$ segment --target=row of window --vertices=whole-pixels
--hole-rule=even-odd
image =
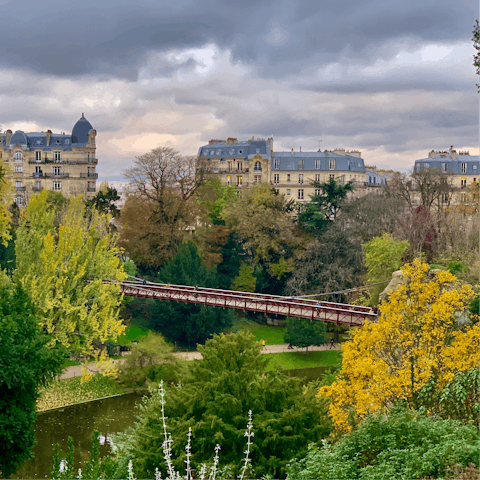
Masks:
[[[58,151],[54,151],[53,153],[52,151],[53,157],[53,161],[56,162],[60,162],[62,159],[62,152]],[[14,155],[14,162],[23,162],[24,158],[22,153],[17,151]],[[35,159],[38,163],[42,161],[42,151],[35,151]],[[90,159],[90,154],[87,154],[87,157],[89,161]]]
[[[467,173],[467,163],[461,163],[460,168],[461,166],[461,170],[460,173]],[[447,163],[441,163],[441,168],[442,172],[447,173],[448,165]],[[430,163],[425,162],[423,165],[424,168],[428,168],[430,167]],[[477,165],[474,164],[473,167],[474,170],[477,170]],[[418,167],[419,171],[422,167],[422,165],[419,165]]]
[[[62,167],[57,166],[53,166],[53,175],[56,176],[62,175]],[[35,176],[42,176],[43,172],[41,168],[41,167],[36,166],[38,167],[35,167]],[[15,173],[23,173],[23,165],[15,165]],[[94,169],[89,167],[88,169],[87,176],[94,176],[95,174]]]
[[[335,159],[329,159],[329,169],[334,171],[335,167]],[[298,170],[303,170],[304,168],[304,160],[300,158],[298,165]],[[278,159],[274,159],[274,169],[279,169],[280,167],[280,160]],[[321,160],[319,159],[315,159],[315,169],[320,169],[321,167]]]
[[[273,180],[274,184],[279,184],[280,182],[280,174],[274,174],[273,176]],[[298,178],[298,183],[303,185],[304,181],[304,175],[299,173]],[[320,182],[320,174],[315,174],[315,180],[316,182]],[[287,182],[291,182],[291,174],[287,174],[287,178],[286,180]],[[329,178],[331,179],[335,179],[335,175],[330,173]]]

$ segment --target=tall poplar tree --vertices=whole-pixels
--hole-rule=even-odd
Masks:
[[[103,284],[103,279],[120,281],[126,278],[115,244],[116,238],[109,227],[111,217],[94,211],[86,218],[85,207],[80,197],[70,200],[67,208],[58,215],[48,204],[48,192],[44,191],[31,199],[21,216],[20,224],[17,230],[16,249],[17,267],[13,278],[30,296],[37,310],[41,327],[50,337],[49,346],[63,345],[69,349],[81,353],[91,353],[93,341],[105,341],[120,334],[124,328],[118,318],[121,301],[119,285]]]

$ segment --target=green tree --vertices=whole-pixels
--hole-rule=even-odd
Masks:
[[[327,444],[320,448],[312,444],[306,457],[300,460],[295,459],[288,467],[288,479],[310,479],[314,478],[329,479],[395,479],[406,478],[410,479],[431,478],[475,478],[468,476],[449,476],[456,465],[465,468],[472,464],[476,466],[478,477],[479,454],[478,428],[457,421],[436,419],[407,409],[400,405],[387,415],[383,413],[369,416],[358,429],[344,436],[334,445]]]
[[[221,332],[231,326],[234,313],[229,309],[223,309],[194,304],[180,303],[165,301],[155,300],[150,302],[150,314],[147,325],[150,328],[163,334],[168,340],[191,348],[204,343],[212,334]],[[163,283],[217,288],[215,269],[208,269],[204,266],[193,242],[180,245],[177,253],[161,270],[158,275],[158,280]]]
[[[353,183],[349,182],[345,184],[338,182],[331,177],[327,183],[312,182],[313,187],[321,192],[319,194],[311,195],[311,201],[302,206],[299,216],[299,221],[307,232],[317,235],[324,231],[330,223],[335,221],[338,214],[349,192],[353,191]]]
[[[120,200],[120,196],[118,194],[116,189],[107,185],[106,182],[102,182],[102,183],[98,192],[94,197],[86,201],[85,203],[88,211],[94,208],[100,212],[106,214],[110,214],[113,218],[119,217],[120,211],[114,202]]]
[[[32,456],[31,450],[35,443],[34,424],[36,417],[36,401],[38,397],[38,387],[45,385],[61,372],[63,359],[60,352],[45,348],[49,338],[42,333],[38,325],[39,321],[31,300],[19,286],[10,286],[3,284],[0,288],[0,447],[0,475],[7,478],[17,470],[23,462]]]
[[[61,214],[58,226],[54,222],[55,212],[48,204],[47,190],[32,198],[22,213],[21,223],[17,230],[16,247],[17,268],[13,277],[15,282],[31,294],[32,300],[38,311],[39,322],[44,332],[50,335],[49,346],[61,345],[80,353],[91,353],[93,340],[104,342],[119,335],[124,329],[118,317],[121,300],[118,284],[103,284],[103,280],[119,281],[126,278],[115,244],[116,237],[109,232],[110,217],[94,212],[89,220],[84,216],[85,208],[80,197],[69,201],[69,207]]]
[[[253,267],[243,263],[240,267],[239,275],[235,278],[232,284],[232,289],[238,291],[255,292],[256,279],[252,272],[254,271]]]
[[[192,427],[192,468],[198,468],[202,462],[212,462],[216,443],[221,445],[220,458],[222,465],[229,465],[234,475],[238,473],[243,459],[246,441],[244,436],[249,410],[253,411],[254,434],[250,456],[256,477],[267,474],[275,478],[283,478],[288,457],[306,454],[308,443],[318,441],[330,432],[330,426],[325,417],[324,405],[315,399],[315,389],[304,391],[300,379],[273,372],[264,375],[267,360],[261,353],[261,345],[248,333],[215,336],[199,349],[204,359],[190,362],[188,375],[183,379],[181,386],[167,390],[166,400],[167,430],[172,433],[173,460],[178,470],[182,471],[185,467],[185,446],[188,430]],[[128,440],[121,456],[133,458],[134,472],[141,478],[153,478],[155,468],[163,467],[161,408],[161,395],[154,393],[141,413],[136,429],[130,433]]]
[[[131,347],[130,352],[121,366],[118,380],[127,386],[136,388],[145,386],[145,384],[155,381],[157,386],[161,378],[168,383],[178,380],[182,367],[182,360],[173,354],[173,347],[167,343],[162,335],[150,332],[145,337],[141,338],[139,342]]]
[[[386,282],[370,288],[371,305],[377,304],[379,295],[384,289],[394,271],[399,270],[402,265],[402,258],[409,247],[408,241],[398,241],[392,238],[389,234],[386,233],[381,236],[375,238],[363,245],[365,252],[365,262],[367,269],[367,279],[369,283]]]
[[[284,337],[285,342],[297,347],[304,348],[306,347],[306,351],[308,354],[308,347],[312,345],[319,346],[325,343],[326,326],[324,322],[314,321],[303,319],[287,317],[285,332]]]

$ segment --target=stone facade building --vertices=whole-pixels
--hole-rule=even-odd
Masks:
[[[95,195],[97,174],[96,168],[97,163],[95,138],[96,132],[83,114],[73,128],[72,134],[55,134],[49,130],[45,132],[29,132],[17,131],[13,133],[10,129],[0,135],[0,157],[9,168],[15,191],[14,198],[18,206],[22,206],[27,203],[31,195],[46,189],[60,192],[67,196],[75,196],[82,195],[84,199],[88,199]]]
[[[201,160],[205,161],[207,168],[219,177],[223,184],[246,188],[256,184],[267,182],[276,187],[279,192],[299,203],[303,203],[310,200],[310,196],[315,194],[314,180],[323,184],[332,178],[342,183],[353,182],[355,186],[354,195],[362,195],[371,190],[385,184],[385,179],[377,174],[370,174],[366,172],[364,162],[359,151],[347,151],[340,149],[311,152],[294,151],[286,152],[276,152],[273,148],[273,138],[266,139],[253,137],[249,140],[240,142],[235,138],[230,138],[226,140],[211,140],[208,145],[200,147],[198,155]]]

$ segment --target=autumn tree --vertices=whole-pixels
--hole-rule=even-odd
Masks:
[[[268,271],[269,277],[285,280],[293,269],[294,259],[302,255],[308,239],[297,224],[293,215],[294,204],[267,184],[261,184],[242,192],[236,201],[229,203],[222,215],[226,224],[236,235],[252,265],[256,271]],[[279,293],[260,289],[265,293]],[[281,288],[277,284],[276,288]]]
[[[120,244],[137,264],[141,264],[161,266],[174,255],[177,247],[189,235],[189,229],[195,224],[198,208],[195,198],[195,192],[204,180],[204,172],[196,157],[184,157],[170,147],[159,147],[146,154],[136,157],[134,165],[125,171],[124,175],[130,182],[130,194],[120,217],[120,222],[122,226]]]
[[[94,211],[88,219],[85,215],[85,207],[80,197],[70,200],[67,208],[60,216],[59,225],[55,224],[55,210],[48,206],[48,190],[31,198],[29,204],[22,212],[20,225],[17,230],[16,249],[17,267],[13,276],[15,283],[30,293],[33,302],[38,312],[40,326],[44,332],[50,336],[49,346],[61,345],[79,353],[91,353],[93,341],[104,342],[119,335],[124,329],[118,317],[121,302],[120,287],[114,284],[104,284],[103,280],[119,281],[126,278],[115,244],[116,236],[110,233],[109,225],[111,217]]]
[[[457,374],[477,367],[480,359],[478,347],[479,337],[479,324],[459,329],[454,320],[464,312],[473,296],[473,289],[468,285],[460,285],[449,271],[440,271],[430,280],[427,275],[429,267],[416,259],[410,264],[403,265],[402,272],[408,283],[400,285],[380,307],[380,315],[376,324],[365,320],[364,325],[353,332],[353,338],[343,346],[342,370],[333,385],[320,388],[319,395],[329,397],[331,401],[329,408],[330,415],[338,429],[349,431],[355,422],[365,417],[368,413],[391,408],[397,401],[406,401],[413,409],[421,406],[421,392],[430,380],[435,379],[435,389],[442,390]]]

